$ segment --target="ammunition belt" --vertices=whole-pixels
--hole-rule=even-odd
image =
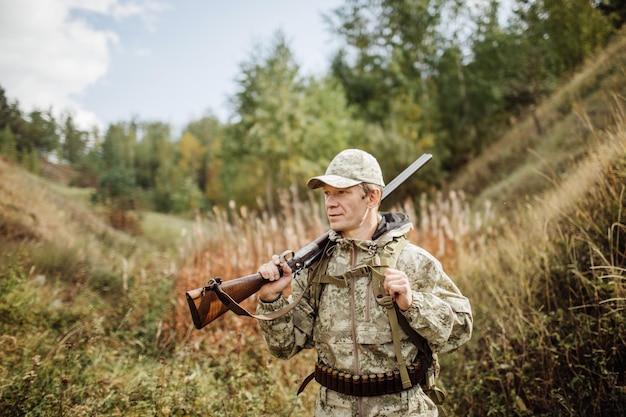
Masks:
[[[403,391],[400,372],[396,371],[365,375],[355,375],[337,370],[318,362],[315,367],[315,380],[321,385],[336,392],[348,395],[359,396],[375,396],[387,394],[396,393]],[[407,366],[407,368],[411,382],[411,388],[419,384],[423,385],[425,382],[424,373],[422,372],[420,362]]]

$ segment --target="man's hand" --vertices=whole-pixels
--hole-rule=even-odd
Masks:
[[[409,280],[406,274],[402,271],[396,269],[388,268],[385,272],[384,289],[387,294],[390,295],[397,304],[401,311],[405,311],[409,309],[412,303],[413,295]]]
[[[271,261],[259,267],[258,272],[262,277],[269,281],[258,291],[258,296],[262,301],[269,302],[276,300],[281,294],[284,289],[291,283],[292,277],[292,271],[285,261],[282,266],[282,270],[283,274],[281,278],[279,271],[280,259],[278,255],[273,255]]]

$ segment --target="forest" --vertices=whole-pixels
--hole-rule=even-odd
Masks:
[[[342,41],[324,77],[303,77],[284,34],[279,32],[242,64],[228,122],[209,115],[189,122],[179,133],[163,121],[131,119],[101,128],[80,129],[69,112],[59,116],[51,108],[26,111],[0,87],[0,412],[8,416],[277,416],[312,415],[316,390],[310,387],[297,397],[298,384],[310,373],[315,351],[282,362],[268,353],[255,321],[228,313],[202,330],[194,330],[183,294],[216,276],[233,278],[250,274],[273,253],[302,247],[328,230],[320,203],[303,186],[308,177],[322,173],[331,157],[346,147],[359,147],[378,157],[387,182],[424,152],[433,153],[433,161],[396,191],[383,208],[407,212],[415,226],[409,238],[437,257],[472,304],[475,327],[470,343],[442,358],[438,385],[449,394],[439,413],[448,416],[617,416],[626,414],[626,96],[626,6],[619,0],[525,0],[470,2],[435,0],[345,0],[342,6],[325,14],[329,30]],[[243,304],[254,310],[255,297]]]
[[[0,79],[0,153],[35,173],[39,171],[39,157],[61,161],[76,170],[74,185],[94,188],[94,199],[122,210],[153,210],[165,213],[188,214],[233,202],[255,209],[277,210],[278,194],[293,185],[301,189],[305,179],[323,169],[330,158],[345,147],[359,147],[376,153],[390,179],[424,151],[438,155],[428,172],[411,185],[420,193],[448,183],[460,170],[521,117],[532,112],[538,103],[558,86],[558,80],[572,73],[598,48],[604,46],[624,21],[624,5],[618,1],[593,2],[582,0],[516,1],[503,22],[499,11],[508,4],[497,1],[477,3],[472,8],[461,2],[437,0],[413,1],[348,1],[341,7],[326,13],[329,30],[342,41],[343,49],[336,51],[326,77],[303,78],[283,34],[279,32],[239,67],[237,94],[231,98],[233,115],[225,124],[210,115],[190,122],[178,136],[167,123],[156,120],[127,120],[106,127],[104,131],[79,129],[69,113],[55,117],[51,108],[22,112],[18,102],[5,95]]]

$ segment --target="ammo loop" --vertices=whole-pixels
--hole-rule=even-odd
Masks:
[[[415,386],[419,384],[423,386],[425,382],[423,379],[424,372],[420,372],[421,363],[415,363],[407,367],[408,369],[411,385],[404,388],[401,379],[399,371],[381,373],[365,375],[355,375],[337,370],[318,362],[315,367],[315,380],[321,385],[338,393],[355,396],[374,396],[397,393]]]

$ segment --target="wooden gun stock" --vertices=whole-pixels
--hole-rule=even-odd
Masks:
[[[217,290],[228,295],[234,302],[239,303],[256,293],[267,281],[259,273],[226,281],[216,278],[210,279],[207,286],[186,292],[186,297],[194,324],[197,329],[202,328],[232,308],[233,302],[220,297]],[[316,261],[320,256],[329,239],[329,232],[326,233],[295,253],[291,258],[286,261],[292,270],[297,271],[307,267]]]
[[[186,291],[186,298],[189,305],[191,315],[196,328],[200,329],[208,324],[229,310],[229,306],[221,302],[216,292],[210,290],[206,287]],[[257,292],[267,282],[259,273],[226,281],[221,283],[214,280],[209,280],[209,285],[221,285],[221,290],[229,294],[236,302],[240,303]]]
[[[226,281],[217,278],[209,279],[207,286],[186,292],[186,297],[194,324],[197,329],[201,329],[230,309],[239,314],[245,313],[238,304],[254,294],[267,282],[259,273]],[[330,232],[327,232],[297,252],[286,262],[295,273],[311,265],[321,257],[322,252],[328,241]],[[432,154],[423,154],[385,187],[382,196],[381,202],[409,177],[432,159]]]

